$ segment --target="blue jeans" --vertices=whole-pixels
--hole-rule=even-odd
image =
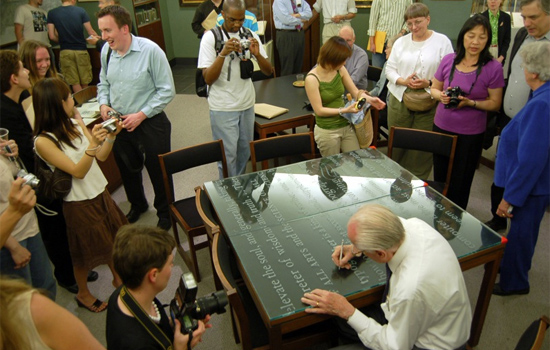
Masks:
[[[249,143],[253,140],[254,122],[254,106],[242,111],[214,111],[210,110],[210,116],[212,132],[214,140],[222,139],[224,145],[229,177],[240,175],[244,173],[250,156],[250,148]],[[220,179],[223,178],[222,166],[220,162],[218,165]]]
[[[0,270],[2,274],[7,275],[16,276],[24,279],[27,283],[35,288],[45,289],[49,292],[48,296],[55,301],[56,293],[56,283],[43,241],[39,232],[38,234],[19,242],[19,244],[28,250],[31,254],[31,258],[29,264],[19,269],[15,269],[15,264],[8,249],[4,247],[0,251]]]
[[[382,53],[373,53],[372,56],[372,65],[376,67],[383,68],[384,64],[386,61],[386,55],[384,51]],[[386,44],[384,44],[384,49],[385,51],[386,45]]]

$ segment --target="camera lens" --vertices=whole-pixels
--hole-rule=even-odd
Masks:
[[[225,312],[225,307],[228,303],[227,295],[225,291],[217,291],[208,296],[197,299],[196,303],[197,305],[193,318],[198,319],[204,319],[207,315],[216,313],[217,314],[221,314]]]

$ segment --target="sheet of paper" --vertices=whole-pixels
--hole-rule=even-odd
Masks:
[[[83,119],[93,119],[97,118],[100,114],[100,106],[96,99],[95,98],[95,102],[90,102],[84,103],[81,107],[77,107],[77,109],[81,115]]]

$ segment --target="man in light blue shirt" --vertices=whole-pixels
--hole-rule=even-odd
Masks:
[[[306,0],[275,0],[273,3],[273,16],[276,29],[276,47],[279,54],[281,69],[280,76],[302,73],[302,66],[305,47],[305,37],[303,29],[304,24],[312,17],[312,12],[310,7]]]
[[[254,13],[251,12],[247,10],[245,10],[245,19],[243,24],[242,27],[250,29],[253,32],[257,34],[258,32],[258,26],[257,19]],[[221,13],[217,15],[217,21],[216,26],[220,27],[224,24],[224,19]]]
[[[142,213],[148,209],[148,204],[143,187],[141,170],[144,164],[149,174],[155,194],[154,204],[159,218],[158,226],[166,230],[171,227],[167,200],[158,155],[170,152],[170,141],[171,125],[163,110],[176,94],[171,70],[166,56],[159,46],[148,39],[134,36],[130,33],[132,23],[128,11],[120,6],[107,6],[98,12],[98,25],[102,33],[102,38],[109,45],[104,45],[101,54],[102,67],[98,87],[98,99],[103,120],[110,119],[108,112],[114,110],[122,115],[123,130],[117,137],[113,150],[131,208],[127,216],[130,223],[137,221]]]

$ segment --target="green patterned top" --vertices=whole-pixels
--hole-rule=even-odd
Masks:
[[[334,78],[329,82],[321,82],[316,75],[312,73],[308,74],[313,76],[319,81],[319,88],[323,107],[336,108],[343,107],[344,103],[342,97],[345,91],[340,74],[338,71]],[[321,128],[330,130],[344,127],[350,123],[344,118],[337,114],[329,117],[321,117],[315,114],[315,120],[317,125]]]
[[[491,41],[491,45],[498,45],[498,23],[500,12],[499,10],[495,16],[489,9],[488,14],[489,12],[489,18],[491,27],[492,35]]]

